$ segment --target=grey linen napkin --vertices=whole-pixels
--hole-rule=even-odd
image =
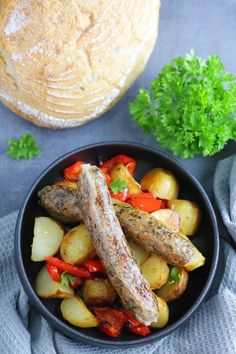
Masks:
[[[56,353],[65,354],[88,354],[93,353],[134,354],[177,354],[231,354],[236,353],[236,256],[234,251],[223,239],[221,243],[220,260],[216,277],[213,286],[207,299],[184,325],[166,338],[149,345],[124,350],[116,349],[103,349],[83,344],[70,339],[64,336],[50,327],[46,320],[31,307],[20,283],[14,263],[13,246],[14,229],[17,216],[16,212],[0,219],[0,339],[0,354],[52,354]],[[235,202],[236,192],[235,187],[236,183],[234,177],[230,178],[230,188],[225,188],[224,193],[234,193],[234,197],[230,196],[224,199],[225,203],[222,204],[223,198],[219,198],[219,204],[225,223],[229,227],[229,231],[235,238],[235,215],[231,216],[235,211]],[[219,164],[215,180],[215,189],[216,197],[221,174]],[[235,162],[227,169],[228,173],[223,183],[225,184]],[[228,203],[231,199],[232,210],[231,215],[226,216],[229,211]],[[223,172],[227,168],[223,164]]]

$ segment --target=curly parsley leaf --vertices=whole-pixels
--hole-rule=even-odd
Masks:
[[[170,274],[169,280],[168,283],[170,285],[177,283],[175,282],[180,282],[181,278],[181,273],[180,275],[177,267],[172,267]]]
[[[37,145],[35,140],[33,136],[27,133],[22,133],[22,137],[18,140],[16,140],[12,139],[8,140],[9,147],[7,153],[10,157],[16,160],[19,160],[20,158],[29,159],[39,155],[40,151],[40,149]]]
[[[206,60],[202,59],[192,52],[183,57],[179,57],[171,61],[171,63],[165,66],[157,77],[151,84],[151,93],[147,90],[141,89],[134,101],[130,103],[129,109],[135,122],[137,122],[144,132],[155,135],[162,147],[172,150],[174,154],[184,158],[190,158],[198,155],[209,156],[214,154],[222,149],[229,139],[236,140],[236,86],[235,77],[231,74],[225,71],[222,62],[218,56],[212,55]]]
[[[126,181],[122,180],[119,178],[111,182],[109,186],[113,193],[116,195],[119,191],[121,192],[125,191],[123,190],[128,187],[128,183]]]
[[[61,276],[61,281],[60,285],[69,288],[69,287],[71,283],[72,287],[75,283],[75,281],[74,276],[73,276],[70,274],[66,272],[63,272]],[[70,281],[70,284],[69,283]]]

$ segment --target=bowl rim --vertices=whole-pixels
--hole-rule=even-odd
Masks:
[[[72,150],[64,154],[49,164],[38,176],[34,181],[27,192],[17,217],[14,240],[14,257],[17,270],[21,283],[28,297],[30,302],[37,310],[50,324],[54,328],[63,334],[78,341],[105,348],[109,348],[113,346],[115,348],[128,348],[147,344],[160,339],[170,334],[181,325],[183,325],[196,310],[206,296],[212,284],[217,268],[219,257],[219,249],[220,243],[217,222],[214,210],[208,196],[200,183],[184,165],[172,156],[167,153],[155,148],[142,144],[125,141],[108,141],[93,144],[89,144]],[[212,260],[207,280],[203,288],[195,302],[191,306],[188,311],[183,314],[180,319],[158,332],[153,333],[149,336],[145,337],[139,337],[128,342],[121,340],[113,341],[109,339],[97,339],[80,332],[70,324],[65,323],[60,319],[51,313],[44,305],[36,294],[27,277],[24,266],[21,251],[21,232],[24,214],[26,208],[29,200],[37,185],[48,172],[58,164],[73,155],[80,152],[93,148],[98,148],[104,146],[119,146],[123,147],[132,147],[141,149],[158,155],[165,159],[170,160],[175,165],[193,182],[200,193],[210,215],[213,229],[214,247]]]

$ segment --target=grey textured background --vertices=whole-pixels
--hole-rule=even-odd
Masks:
[[[160,72],[161,68],[174,57],[182,55],[192,49],[198,54],[204,56],[214,53],[221,56],[226,69],[236,74],[236,0],[163,0],[162,2],[158,41],[152,55],[144,72],[117,105],[101,118],[82,127],[61,131],[55,131],[39,128],[20,118],[0,104],[0,216],[4,215],[19,208],[26,193],[31,184],[37,176],[48,164],[61,155],[75,148],[96,142],[115,140],[120,140],[143,143],[155,147],[160,147],[154,138],[143,134],[138,127],[132,121],[128,111],[128,102],[135,97],[139,87],[147,87],[149,82]],[[200,180],[211,197],[212,178],[217,161],[236,152],[236,142],[230,142],[223,151],[210,158],[198,158],[182,161],[185,166]],[[18,138],[22,131],[31,133],[35,136],[42,151],[39,157],[28,161],[12,161],[6,154],[8,138]]]

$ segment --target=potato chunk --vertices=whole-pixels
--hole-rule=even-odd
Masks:
[[[186,290],[188,282],[188,277],[189,279],[188,273],[184,268],[176,267],[178,269],[178,273],[180,276],[180,281],[172,284],[167,283],[163,285],[160,289],[156,290],[156,294],[162,298],[167,302],[173,301],[179,298],[183,293]]]
[[[99,323],[95,316],[92,313],[87,307],[83,301],[79,296],[73,296],[73,297],[66,299],[63,300],[60,307],[63,318],[71,324],[78,327],[84,328],[97,327]]]
[[[130,241],[128,241],[128,244],[130,248],[134,259],[138,265],[139,266],[149,257],[149,253],[146,251],[140,246],[134,242]]]
[[[103,305],[112,304],[117,296],[117,294],[112,285],[108,279],[99,278],[95,278],[93,279],[86,279],[86,280],[83,285],[82,290],[83,299],[88,306],[92,306]]]
[[[174,175],[170,172],[162,168],[155,168],[147,173],[142,179],[141,182],[141,187],[143,191],[148,191],[152,193],[157,197],[163,199],[169,200],[177,198],[179,191],[179,185]]]
[[[45,266],[39,271],[39,272],[36,278],[35,286],[35,290],[38,296],[42,297],[43,298],[65,298],[70,297],[74,295],[74,291],[71,287],[61,286],[59,282],[55,282],[51,277],[48,272]]]
[[[197,232],[201,219],[201,212],[199,206],[195,203],[188,200],[185,200],[176,199],[168,201],[168,205],[170,209],[178,213],[180,217],[180,232],[188,236],[192,236],[193,235]]]
[[[159,315],[158,320],[157,322],[153,322],[150,326],[152,328],[162,328],[168,323],[169,317],[169,309],[167,304],[165,300],[157,296],[156,295],[157,304],[158,302],[158,307]]]
[[[156,255],[152,255],[148,257],[148,259],[143,262],[141,266],[141,270],[145,279],[149,282],[151,288],[153,289],[157,289],[161,287],[167,282],[169,275],[169,268],[167,264],[160,256]]]
[[[31,260],[35,262],[39,262],[44,260],[48,256],[53,256],[58,252],[64,233],[63,229],[59,223],[48,217],[36,217],[34,225],[34,234],[32,246]]]
[[[151,214],[153,216],[158,220],[167,226],[171,230],[174,232],[178,233],[180,229],[180,218],[178,213],[169,209],[161,209],[157,211],[156,211]]]
[[[136,194],[140,194],[141,192],[141,187],[139,183],[133,178],[126,167],[122,164],[117,164],[110,170],[111,181],[113,181],[119,178],[120,179],[126,181],[128,185],[129,193],[131,195]]]
[[[63,238],[60,249],[60,254],[63,260],[68,263],[75,265],[78,265],[82,263],[87,259],[91,258],[95,256],[95,250],[92,241],[91,237],[85,225],[81,224],[75,227],[67,232]]]

